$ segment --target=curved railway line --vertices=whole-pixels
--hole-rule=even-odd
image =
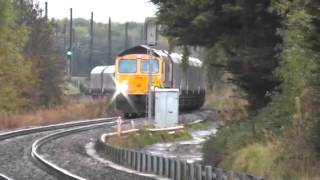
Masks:
[[[17,130],[0,134],[0,143],[10,142],[11,144],[13,140],[13,142],[17,144],[12,146],[18,149],[16,151],[21,154],[30,153],[32,158],[29,158],[29,160],[33,159],[33,160],[37,161],[36,166],[42,165],[40,167],[50,174],[54,173],[55,176],[51,178],[48,177],[48,179],[54,179],[57,177],[60,179],[84,179],[67,171],[48,161],[42,156],[38,152],[39,148],[44,144],[54,139],[70,134],[85,131],[104,126],[110,126],[116,124],[117,117],[113,117],[109,118],[103,118],[91,120],[87,120],[46,126],[26,129]],[[0,180],[8,180],[15,179],[14,177],[11,177],[10,173],[5,172],[0,165]],[[31,138],[32,140],[28,145],[28,147],[23,147],[17,148],[18,142],[27,137],[29,142]],[[7,155],[8,150],[7,148],[7,152],[1,152],[0,148],[0,153],[2,158]],[[18,163],[16,162],[10,162],[12,154],[8,154],[8,163]],[[25,160],[25,158],[21,157],[15,157],[19,160]],[[36,136],[34,137],[29,138],[29,136],[34,135]],[[31,154],[30,152],[30,148],[32,141]],[[31,178],[27,176],[23,176],[24,178]],[[47,177],[45,173],[43,177]],[[2,164],[6,164],[3,161]],[[29,168],[28,166],[23,168]],[[5,145],[0,146],[4,147]],[[20,151],[24,151],[23,153]],[[22,178],[20,177],[16,179]],[[41,179],[41,177],[38,178]]]
[[[0,133],[0,180],[38,179],[44,179],[48,180],[65,179],[104,179],[108,180],[145,179],[149,180],[155,178],[144,177],[139,174],[132,173],[111,168],[109,164],[100,162],[88,155],[89,151],[95,149],[88,149],[87,145],[96,143],[97,139],[102,133],[115,131],[113,125],[116,125],[118,117],[112,117],[90,120],[86,120],[66,123],[46,126],[26,129],[17,130],[10,132]],[[209,116],[209,112],[190,113],[190,119],[196,119],[201,117]],[[136,126],[145,123],[142,119],[134,119]],[[188,114],[184,115],[182,114],[180,118],[185,121]],[[129,124],[133,119],[123,121],[124,124]]]
[[[88,125],[81,127],[63,131],[48,135],[35,141],[32,145],[32,147],[31,154],[33,158],[43,165],[44,168],[49,172],[56,174],[59,178],[60,179],[66,179],[81,180],[85,180],[85,178],[83,178],[68,171],[52,163],[48,160],[45,159],[38,151],[41,147],[43,145],[50,142],[51,140],[59,138],[68,135],[96,128],[103,126],[110,125],[115,125],[117,121],[112,121],[110,122],[100,123],[98,124]]]
[[[0,180],[12,180],[12,179],[3,174],[0,174]]]

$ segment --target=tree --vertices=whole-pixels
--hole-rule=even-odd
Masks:
[[[266,104],[269,99],[265,96],[267,92],[271,92],[279,83],[273,76],[273,72],[279,63],[276,57],[277,51],[275,47],[281,40],[276,34],[277,27],[280,27],[280,18],[273,12],[267,11],[270,7],[270,0],[265,1],[251,0],[239,0],[241,1],[227,0],[222,1],[218,0],[150,0],[159,7],[158,14],[159,23],[163,25],[163,34],[170,37],[174,37],[179,45],[202,46],[206,47],[208,53],[217,52],[216,48],[222,48],[226,55],[223,59],[227,62],[220,62],[215,54],[208,54],[207,64],[209,70],[214,70],[210,67],[224,66],[227,65],[225,70],[227,70],[234,74],[233,82],[237,84],[245,90],[249,95],[252,107],[257,108]]]
[[[8,112],[17,111],[21,110],[26,107],[29,101],[28,97],[31,91],[31,87],[34,85],[33,77],[31,73],[31,62],[25,59],[22,54],[25,43],[27,39],[27,31],[25,26],[16,23],[16,12],[11,1],[9,0],[2,0],[0,3],[0,85],[0,112]]]
[[[24,56],[32,60],[33,70],[35,72],[37,80],[37,84],[33,93],[33,98],[37,100],[35,100],[35,105],[49,107],[49,106],[57,104],[61,102],[63,94],[64,74],[64,69],[63,54],[59,55],[57,51],[54,47],[54,41],[53,22],[49,21],[49,20],[42,16],[42,11],[37,4],[34,4],[32,0],[22,0],[16,3],[16,8],[20,10],[18,22],[26,25],[29,31],[29,36],[28,40],[24,49]]]

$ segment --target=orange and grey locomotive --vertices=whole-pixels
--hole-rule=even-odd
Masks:
[[[202,63],[199,59],[190,57],[188,59],[188,65],[183,69],[182,62],[182,55],[177,53],[169,53],[166,51],[153,49],[147,46],[139,45],[125,50],[117,55],[115,62],[115,80],[117,96],[116,97],[116,105],[118,110],[122,111],[126,115],[131,113],[134,114],[142,114],[146,112],[146,105],[148,94],[149,65],[151,65],[152,75],[152,86],[155,88],[178,88],[180,93],[179,98],[179,106],[180,110],[191,110],[200,108],[203,105],[205,97],[205,87],[203,75]]]

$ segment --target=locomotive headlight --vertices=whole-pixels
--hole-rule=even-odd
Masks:
[[[121,84],[117,84],[116,87],[116,91],[119,93],[126,93],[128,89],[128,85],[125,83]]]

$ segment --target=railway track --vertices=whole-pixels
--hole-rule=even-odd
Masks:
[[[42,127],[25,129],[2,133],[0,135],[0,180],[23,179],[46,179],[50,180],[63,179],[105,179],[110,180],[115,179],[119,180],[132,179],[142,179],[138,175],[113,169],[106,164],[101,163],[97,160],[93,159],[86,153],[88,149],[86,149],[88,144],[94,144],[97,138],[103,133],[112,131],[111,126],[116,124],[117,116],[110,118],[106,118],[82,121],[46,126]],[[138,119],[135,119],[135,123],[144,123]],[[180,117],[185,120],[184,114]],[[129,121],[123,121],[123,123],[129,123]]]
[[[61,138],[61,137],[87,130],[94,129],[103,126],[110,125],[115,125],[117,121],[110,121],[112,122],[108,122],[90,125],[86,125],[82,127],[72,129],[63,131],[48,135],[35,141],[32,145],[31,156],[37,161],[49,172],[56,175],[60,179],[84,180],[86,179],[84,178],[83,178],[64,169],[52,163],[44,157],[38,151],[41,147],[43,145],[47,143],[51,143],[49,142],[54,139]]]
[[[48,131],[59,130],[59,129],[70,128],[79,126],[83,126],[97,123],[101,123],[107,121],[115,120],[118,117],[112,117],[110,118],[102,118],[90,120],[87,120],[72,122],[58,124],[45,126],[32,128],[24,129],[17,130],[3,133],[0,133],[0,141],[6,140],[12,138],[14,138],[20,136],[31,134]]]
[[[113,117],[111,118],[103,118],[91,120],[87,120],[75,122],[72,122],[54,125],[25,129],[18,130],[10,132],[0,133],[0,144],[1,142],[0,155],[2,159],[7,156],[7,162],[3,162],[1,158],[2,164],[1,165],[8,169],[17,168],[16,172],[17,171],[28,171],[21,168],[31,168],[29,167],[24,167],[25,161],[33,159],[37,161],[37,167],[40,163],[42,167],[46,167],[45,170],[50,173],[55,172],[55,174],[60,174],[59,179],[82,179],[74,175],[45,160],[37,151],[43,144],[52,139],[61,137],[68,134],[92,129],[103,126],[115,124],[117,117]],[[13,179],[12,174],[6,172],[0,167],[0,180],[9,180]],[[16,151],[16,155],[15,159],[11,161],[13,155],[9,153],[11,151]],[[26,175],[21,175],[18,179],[24,179],[31,177]],[[55,177],[49,178],[45,173],[41,172],[43,177],[48,177],[48,179],[55,179]],[[30,151],[31,151],[31,158],[23,157],[26,153],[30,155]],[[20,167],[14,167],[18,163],[17,160],[21,160]],[[10,144],[13,147],[5,149],[5,146]],[[11,166],[6,167],[6,163],[11,164]],[[34,142],[30,150],[30,147],[33,140]],[[30,171],[35,171],[34,167]],[[21,144],[22,147],[16,147]],[[1,153],[2,147],[4,149]],[[30,141],[27,143],[24,141]],[[25,144],[26,146],[22,145]]]
[[[12,179],[3,174],[0,174],[0,180],[12,180]]]

